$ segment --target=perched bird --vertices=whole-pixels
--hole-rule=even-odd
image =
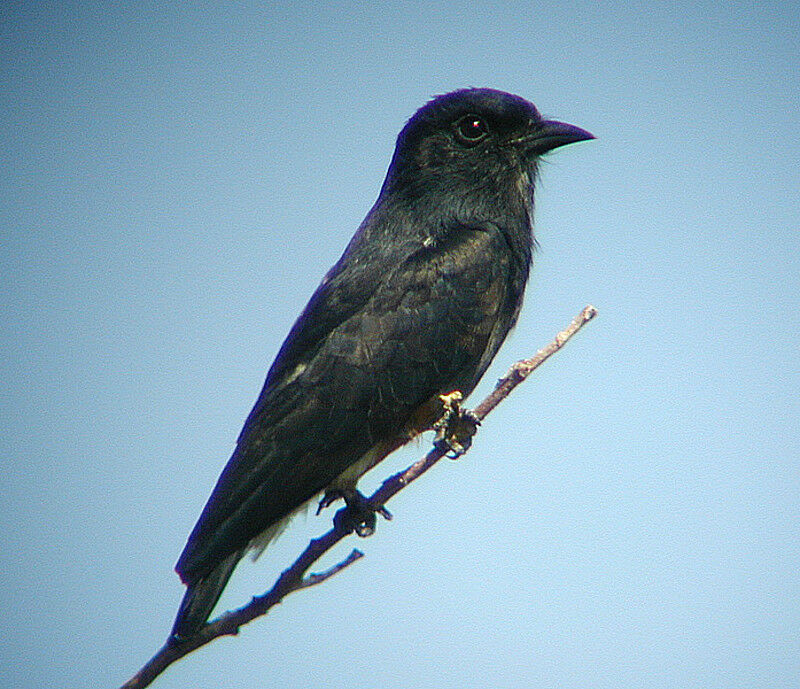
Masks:
[[[370,519],[355,487],[359,477],[395,449],[433,425],[441,413],[440,395],[455,391],[470,394],[518,318],[531,262],[533,193],[539,157],[557,147],[594,137],[578,127],[542,118],[534,105],[517,96],[491,89],[465,89],[438,96],[419,109],[401,131],[380,195],[336,264],[327,273],[289,333],[267,375],[266,382],[240,434],[236,446],[178,560],[176,571],[188,587],[173,627],[173,639],[189,637],[205,623],[238,562],[248,550],[261,551],[294,513],[323,492],[323,506],[342,496],[354,513],[353,525],[369,532]]]

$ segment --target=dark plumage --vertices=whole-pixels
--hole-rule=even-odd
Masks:
[[[263,547],[292,513],[325,490],[352,496],[358,477],[398,446],[432,425],[439,410],[433,402],[441,394],[459,390],[466,396],[472,391],[517,319],[532,256],[532,194],[538,156],[561,145],[592,138],[590,134],[572,125],[543,120],[533,105],[516,96],[488,89],[467,89],[437,97],[420,109],[402,129],[379,197],[339,260],[327,274],[290,332],[268,374],[265,385],[242,430],[235,449],[201,515],[175,568],[188,587],[172,632],[176,637],[189,636],[206,621],[237,562],[250,547]]]

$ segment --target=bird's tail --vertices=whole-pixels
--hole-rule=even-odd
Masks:
[[[178,611],[170,637],[175,640],[181,640],[192,636],[205,624],[219,599],[232,573],[242,556],[242,552],[238,551],[233,553],[215,567],[209,574],[195,582],[189,584]]]

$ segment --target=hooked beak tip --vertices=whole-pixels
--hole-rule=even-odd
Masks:
[[[541,155],[562,146],[581,141],[596,139],[593,134],[577,126],[553,120],[543,120],[538,126],[529,139],[530,144],[529,150],[532,154]]]

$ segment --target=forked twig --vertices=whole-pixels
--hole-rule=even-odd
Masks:
[[[166,643],[121,689],[140,689],[147,686],[172,663],[198,648],[221,636],[236,635],[242,626],[256,618],[264,615],[290,593],[319,584],[341,571],[363,556],[359,550],[353,550],[347,558],[324,572],[306,575],[307,571],[320,557],[351,532],[335,526],[322,536],[312,540],[292,565],[281,574],[271,589],[264,594],[253,598],[247,605],[224,614],[203,626],[195,635],[182,641]],[[598,313],[593,306],[587,306],[576,316],[568,327],[557,334],[553,341],[530,358],[515,363],[504,377],[499,380],[494,389],[472,412],[481,421],[540,365],[557,351]],[[367,504],[377,512],[386,502],[438,462],[448,452],[444,446],[434,448],[406,469],[387,478],[367,500]]]

